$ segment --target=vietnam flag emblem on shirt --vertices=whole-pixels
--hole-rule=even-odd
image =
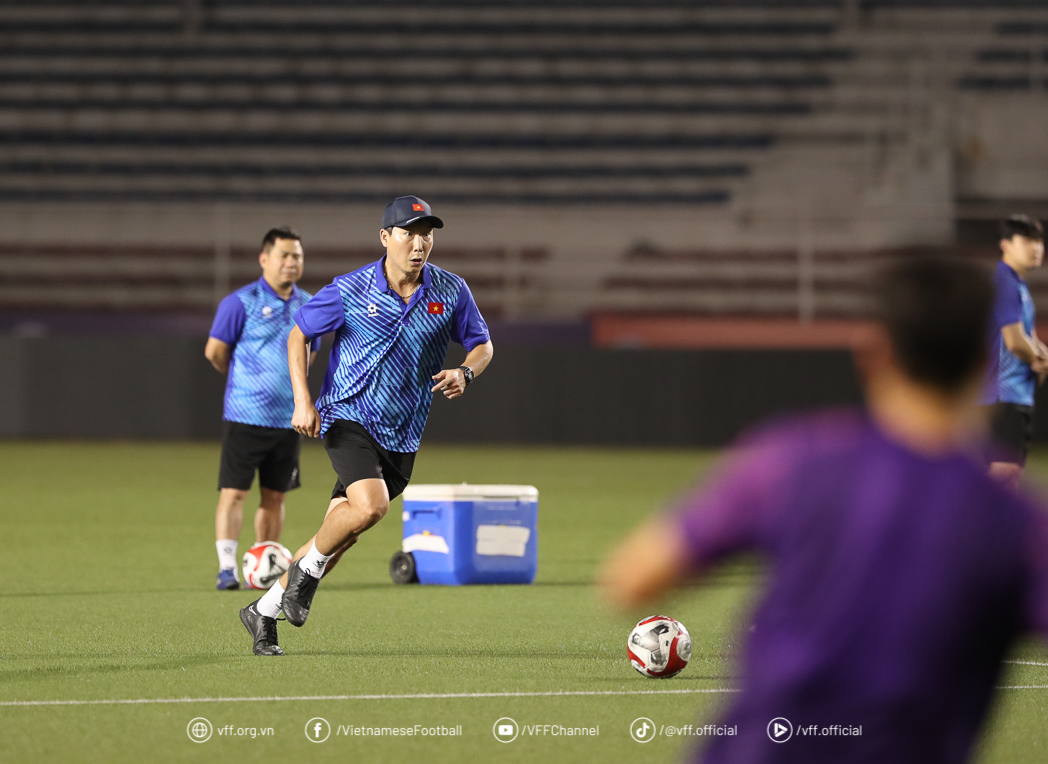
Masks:
[[[442,315],[444,312],[444,303],[434,302],[428,302],[428,313],[431,314]]]

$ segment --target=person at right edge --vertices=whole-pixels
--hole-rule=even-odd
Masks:
[[[767,561],[767,576],[745,641],[737,687],[720,722],[736,734],[713,736],[699,757],[704,764],[959,764],[968,760],[1005,671],[1004,660],[1023,635],[1048,636],[1048,516],[1041,504],[989,476],[982,461],[983,412],[977,408],[989,349],[985,339],[995,294],[988,274],[974,262],[914,259],[892,267],[878,280],[878,319],[854,345],[866,403],[863,409],[817,412],[771,423],[746,437],[708,481],[670,511],[640,527],[610,556],[601,579],[610,604],[651,613],[656,596],[698,580],[707,569],[734,553],[757,552]],[[714,640],[698,660],[718,661],[720,648]]]
[[[1033,432],[1034,393],[1036,388],[1048,375],[1048,347],[1036,337],[1035,310],[1025,278],[1028,271],[1041,266],[1044,254],[1043,229],[1040,222],[1024,215],[1012,215],[1000,223],[1001,258],[994,274],[995,300],[991,325],[990,352],[987,377],[982,403],[990,408],[989,416],[992,439],[988,445],[986,458],[991,476],[1005,484],[1016,485],[1022,473]]]

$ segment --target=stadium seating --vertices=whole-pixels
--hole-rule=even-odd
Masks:
[[[956,210],[951,178],[950,99],[993,91],[1024,91],[1048,76],[1048,0],[763,0],[645,3],[635,0],[473,0],[346,3],[324,0],[292,2],[103,0],[0,3],[0,205],[46,211],[59,227],[67,204],[99,204],[133,219],[137,205],[272,205],[283,210],[341,204],[374,206],[404,192],[462,208],[528,208],[535,217],[588,210],[637,223],[631,239],[617,228],[597,243],[552,237],[516,247],[482,231],[470,246],[441,247],[441,258],[471,280],[485,309],[508,316],[580,317],[594,310],[670,311],[709,315],[859,316],[864,312],[864,256],[917,244],[948,244]],[[254,274],[253,249],[159,239],[142,223],[144,245],[121,243],[101,251],[69,234],[7,242],[0,247],[0,308],[54,307],[207,311],[217,294]],[[309,247],[308,288],[371,258],[370,234],[341,246],[330,237]],[[677,229],[651,244],[643,219],[677,209],[703,237],[689,244]]]
[[[777,122],[811,114],[809,95],[833,84],[828,67],[851,56],[848,49],[829,41],[836,22],[816,6],[799,17],[712,18],[678,3],[652,13],[643,4],[617,3],[595,18],[591,3],[481,5],[469,2],[405,6],[391,3],[76,3],[48,2],[34,6],[0,4],[0,19],[10,39],[0,55],[0,149],[0,199],[75,200],[379,201],[408,186],[423,195],[464,203],[586,204],[590,203],[724,205],[749,169],[749,158],[773,145]]]

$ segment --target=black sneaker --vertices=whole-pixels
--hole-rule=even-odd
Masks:
[[[240,610],[240,619],[253,638],[253,654],[263,656],[279,656],[284,654],[278,643],[276,619],[263,615],[257,610],[257,600]]]
[[[295,562],[288,571],[288,580],[286,588],[282,596],[282,609],[288,622],[297,627],[303,626],[308,617],[311,605],[319,580],[310,575],[303,570],[299,562]]]

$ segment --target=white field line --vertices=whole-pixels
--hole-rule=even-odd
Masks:
[[[1048,666],[1048,662],[1020,661],[1022,660],[1005,660],[1004,663],[1013,664],[1023,665],[1040,666]]]
[[[484,698],[527,697],[610,696],[733,693],[741,691],[733,688],[714,688],[710,689],[685,689],[637,691],[564,691],[530,692],[454,693],[382,694],[291,696],[192,698],[163,698],[79,700],[0,701],[0,706],[122,705],[145,704],[212,703],[300,701],[357,700],[463,699]]]
[[[564,691],[530,692],[456,693],[377,694],[292,696],[173,698],[108,699],[86,700],[0,701],[0,707],[112,705],[269,702],[294,701],[382,700],[451,699],[537,697],[620,696],[710,694],[738,693],[742,691],[734,688],[713,688],[709,689],[685,689],[637,691]],[[1013,686],[997,686],[997,690],[1048,689],[1048,685],[1017,685]]]

